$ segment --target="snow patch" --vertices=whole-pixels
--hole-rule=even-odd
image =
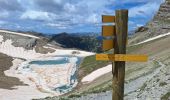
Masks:
[[[152,38],[147,39],[143,41],[136,44],[135,45],[143,44],[144,43],[149,42],[153,40],[157,39],[170,35],[170,31],[169,33],[159,35]]]
[[[17,32],[13,32],[4,30],[0,30],[0,32],[13,34],[18,35],[29,37],[39,39],[39,37],[27,34]]]
[[[81,81],[81,82],[86,83],[90,83],[91,82],[97,78],[112,71],[112,65],[110,65],[112,64],[108,65],[102,68],[100,68],[94,71],[88,75],[84,77]]]
[[[43,54],[38,53],[37,54],[35,50],[27,50],[22,47],[16,47],[12,45],[12,40],[6,40],[5,42],[1,42],[0,47],[0,52],[8,55],[14,57],[22,58],[27,59],[33,59],[43,55]]]
[[[94,53],[90,52],[76,50],[67,50],[57,49],[50,47],[48,47],[52,49],[56,51],[55,52],[46,54],[37,53],[34,49],[32,50],[27,50],[22,47],[16,47],[12,45],[12,40],[9,39],[4,42],[1,42],[0,47],[0,52],[8,55],[8,56],[20,58],[27,59],[33,59],[44,58],[48,56],[67,55],[73,55],[81,57],[85,57],[87,56],[94,55]],[[73,54],[74,51],[76,51],[80,53],[78,54]],[[0,40],[3,40],[3,38],[0,34]]]
[[[3,40],[3,36],[0,35],[0,42],[4,41]]]

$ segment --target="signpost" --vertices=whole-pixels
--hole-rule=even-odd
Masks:
[[[104,52],[106,50],[114,49],[114,50],[113,54],[96,54],[96,60],[112,61],[112,67],[113,79],[112,83],[113,85],[113,89],[112,100],[123,100],[124,94],[124,87],[125,69],[125,61],[131,61],[142,62],[146,62],[148,58],[146,55],[132,55],[126,54],[127,37],[128,33],[128,10],[116,10],[116,16],[108,16],[106,15],[102,16],[102,22],[105,23],[115,23],[115,25],[103,26],[102,27],[102,36],[105,37],[114,37],[113,39],[109,39],[103,40],[103,48]]]

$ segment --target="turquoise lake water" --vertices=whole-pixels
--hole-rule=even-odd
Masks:
[[[56,59],[52,60],[43,60],[45,61],[41,60],[38,60],[29,62],[29,64],[43,65],[53,65],[62,64],[69,63],[69,61],[67,57],[61,59],[57,60],[59,59],[55,60]]]

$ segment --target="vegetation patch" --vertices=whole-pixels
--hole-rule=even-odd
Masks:
[[[138,44],[140,45],[135,45],[127,47],[127,53],[130,53],[137,50],[138,49],[139,49],[144,45],[142,44]]]
[[[170,98],[170,92],[167,93],[161,97],[161,100],[169,100]]]
[[[160,80],[159,77],[156,81],[157,82],[161,81]]]
[[[162,86],[160,87],[167,85],[167,83],[165,82],[160,82],[159,86]]]
[[[147,85],[145,82],[140,89],[140,91],[143,91]]]
[[[97,93],[105,92],[108,91],[112,89],[112,81],[110,80],[108,81],[96,86],[85,92],[83,94]]]

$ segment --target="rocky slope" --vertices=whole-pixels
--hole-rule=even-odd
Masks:
[[[42,53],[45,54],[49,52],[53,52],[55,51],[49,48],[44,48],[44,46],[46,46],[50,44],[48,41],[49,41],[49,39],[45,37],[39,36],[38,35],[36,36],[29,33],[28,34],[26,33],[13,32],[4,30],[0,30],[0,37],[1,35],[3,39],[3,43],[4,42],[8,40],[11,40],[12,41],[12,45],[16,47],[22,47],[27,50],[31,50],[36,49],[34,50],[38,53]],[[55,48],[60,48],[61,50],[60,44],[59,46],[56,42],[55,44]]]
[[[159,11],[157,13],[151,21],[146,24],[148,25],[143,26],[136,30],[135,35],[132,36],[130,41],[128,42],[131,44],[137,43],[146,39],[162,34],[167,33],[170,31],[170,0],[166,0],[163,4],[161,4]]]

